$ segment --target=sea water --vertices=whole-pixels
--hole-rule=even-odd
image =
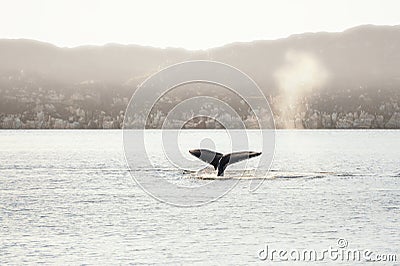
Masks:
[[[337,246],[338,239],[345,240],[348,248],[367,249],[378,254],[397,254],[397,263],[400,259],[400,131],[372,130],[338,131],[334,130],[276,131],[276,145],[273,162],[267,175],[257,176],[246,174],[229,193],[213,202],[197,207],[178,207],[156,200],[141,189],[135,182],[125,161],[122,131],[78,131],[33,130],[29,131],[0,131],[0,264],[44,263],[55,264],[134,264],[147,263],[172,264],[189,263],[234,264],[263,263],[260,253],[267,245],[269,249],[297,250],[314,248],[318,251]],[[141,170],[141,175],[152,177],[159,175],[169,180],[190,180],[191,184],[197,185],[208,182],[223,182],[227,180],[213,180],[214,172],[208,169],[189,174],[169,166],[161,156],[153,156],[156,166]],[[216,143],[226,141],[223,131],[211,131],[206,134]],[[265,179],[257,191],[249,192],[249,178]],[[182,134],[201,135],[205,132],[187,130]],[[155,138],[161,131],[151,131]],[[224,177],[235,176],[233,170]],[[151,147],[147,152],[153,154]]]

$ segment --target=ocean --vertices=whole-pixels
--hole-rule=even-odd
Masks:
[[[147,151],[155,167],[141,168],[140,161],[143,155],[139,154],[137,169],[129,169],[125,160],[122,130],[33,130],[23,131],[1,130],[0,138],[0,264],[46,263],[45,264],[232,264],[266,263],[271,260],[270,250],[295,250],[314,249],[320,254],[327,248],[369,250],[373,259],[380,255],[397,255],[397,264],[400,259],[400,131],[382,130],[276,130],[274,158],[269,172],[253,176],[251,171],[242,178],[228,179],[234,176],[235,169],[227,170],[226,180],[215,180],[213,171],[206,169],[194,174],[189,174],[170,166],[163,156],[158,156],[160,147],[150,145]],[[235,180],[233,188],[221,197],[200,206],[178,207],[161,201],[146,193],[135,181],[135,174],[147,179],[150,187],[161,186],[157,178],[193,186],[226,184]],[[223,131],[184,130],[185,136],[207,136],[217,144],[226,140]],[[249,182],[253,179],[263,181],[256,191],[249,191]],[[160,131],[150,131],[150,141],[160,135]],[[320,263],[331,263],[335,258],[324,257]],[[180,193],[171,195],[182,201]],[[281,260],[275,252],[274,261]]]

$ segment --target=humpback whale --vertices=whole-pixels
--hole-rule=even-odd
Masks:
[[[228,165],[258,156],[262,154],[261,152],[245,151],[232,153],[223,155],[223,154],[213,151],[205,149],[196,149],[188,151],[189,153],[203,161],[212,165],[216,171],[218,168],[218,172],[217,176],[223,176],[225,170]]]

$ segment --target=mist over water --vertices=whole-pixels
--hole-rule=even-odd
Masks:
[[[281,115],[285,122],[285,128],[292,128],[295,126],[290,124],[290,120],[292,120],[295,114],[295,111],[304,113],[306,106],[302,105],[300,110],[294,110],[299,105],[302,98],[303,97],[323,88],[323,86],[327,84],[329,77],[328,71],[318,58],[313,53],[295,50],[288,50],[285,55],[285,63],[274,73],[275,81],[280,92],[279,96],[280,102],[278,107],[281,111]]]

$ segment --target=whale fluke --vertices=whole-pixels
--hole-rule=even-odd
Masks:
[[[194,149],[196,150],[191,150],[189,151],[191,154],[205,162],[210,164],[213,165],[215,170],[219,167],[218,166],[220,160],[223,155],[223,154],[209,150],[205,149]]]
[[[259,152],[245,151],[232,153],[224,155],[220,153],[205,149],[196,149],[188,151],[194,156],[209,164],[213,165],[215,170],[219,169],[217,176],[223,176],[225,170],[228,165],[235,163],[261,155],[263,153]]]

